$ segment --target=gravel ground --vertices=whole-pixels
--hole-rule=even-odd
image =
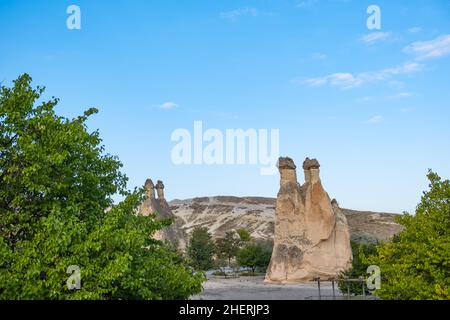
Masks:
[[[208,281],[204,284],[204,292],[191,298],[193,300],[293,300],[318,299],[318,289],[316,283],[296,284],[268,284],[264,283],[264,277],[243,277],[226,279],[217,277],[210,277]],[[328,300],[333,298],[333,292],[331,283],[321,283],[321,292],[322,296],[328,296]],[[342,297],[342,295],[336,287],[336,296]]]

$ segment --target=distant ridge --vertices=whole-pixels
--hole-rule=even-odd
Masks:
[[[252,236],[256,239],[265,240],[272,240],[274,232],[274,222],[276,203],[276,198],[258,197],[213,196],[215,197],[198,197],[184,200],[176,199],[168,203],[176,219],[176,225],[181,228],[185,236],[189,235],[195,227],[201,226],[209,229],[214,238],[222,237],[228,231],[244,228],[251,232]],[[402,230],[402,226],[394,221],[397,214],[380,212],[362,211],[341,208],[347,218],[350,229],[352,240],[365,243],[388,239]]]

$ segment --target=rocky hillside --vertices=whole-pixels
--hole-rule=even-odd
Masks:
[[[255,239],[267,240],[272,240],[274,231],[274,224],[276,201],[274,198],[217,196],[218,197],[207,197],[182,200],[174,200],[169,203],[173,213],[177,218],[177,225],[181,226],[185,234],[189,235],[196,226],[207,227],[215,238],[221,237],[228,231],[244,228],[250,231],[252,235]],[[401,230],[401,226],[394,222],[395,214],[342,209],[347,218],[351,233],[352,239],[360,242],[364,242],[388,239]]]

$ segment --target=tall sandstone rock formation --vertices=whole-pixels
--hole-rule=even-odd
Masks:
[[[274,243],[274,247],[270,264],[266,276],[266,282],[284,283],[309,281],[316,277],[327,278],[334,277],[340,272],[351,266],[352,256],[349,229],[346,218],[335,200],[331,201],[323,187],[320,178],[320,166],[317,160],[307,158],[303,165],[305,177],[305,183],[300,186],[297,181],[296,166],[293,160],[289,158],[280,158],[278,167],[281,175],[280,190],[277,198]]]
[[[145,201],[140,206],[138,209],[138,213],[145,216],[148,216],[155,213],[158,219],[169,219],[173,221],[171,226],[163,228],[164,229],[158,231],[154,236],[155,239],[168,241],[172,243],[177,247],[183,251],[186,247],[183,231],[179,221],[173,213],[168,203],[165,198],[164,191],[165,186],[162,181],[159,180],[155,186],[151,179],[147,179],[145,183],[146,197]],[[158,195],[156,199],[155,193]]]

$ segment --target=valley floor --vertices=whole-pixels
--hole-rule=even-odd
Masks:
[[[204,292],[191,298],[194,300],[292,300],[319,299],[318,289],[316,283],[306,284],[288,284],[284,285],[272,284],[268,284],[264,283],[264,277],[260,276],[256,277],[223,278],[215,277],[211,277],[204,285]],[[333,292],[331,283],[321,283],[321,291],[322,299],[333,299]],[[336,286],[336,299],[343,299],[342,295]]]

